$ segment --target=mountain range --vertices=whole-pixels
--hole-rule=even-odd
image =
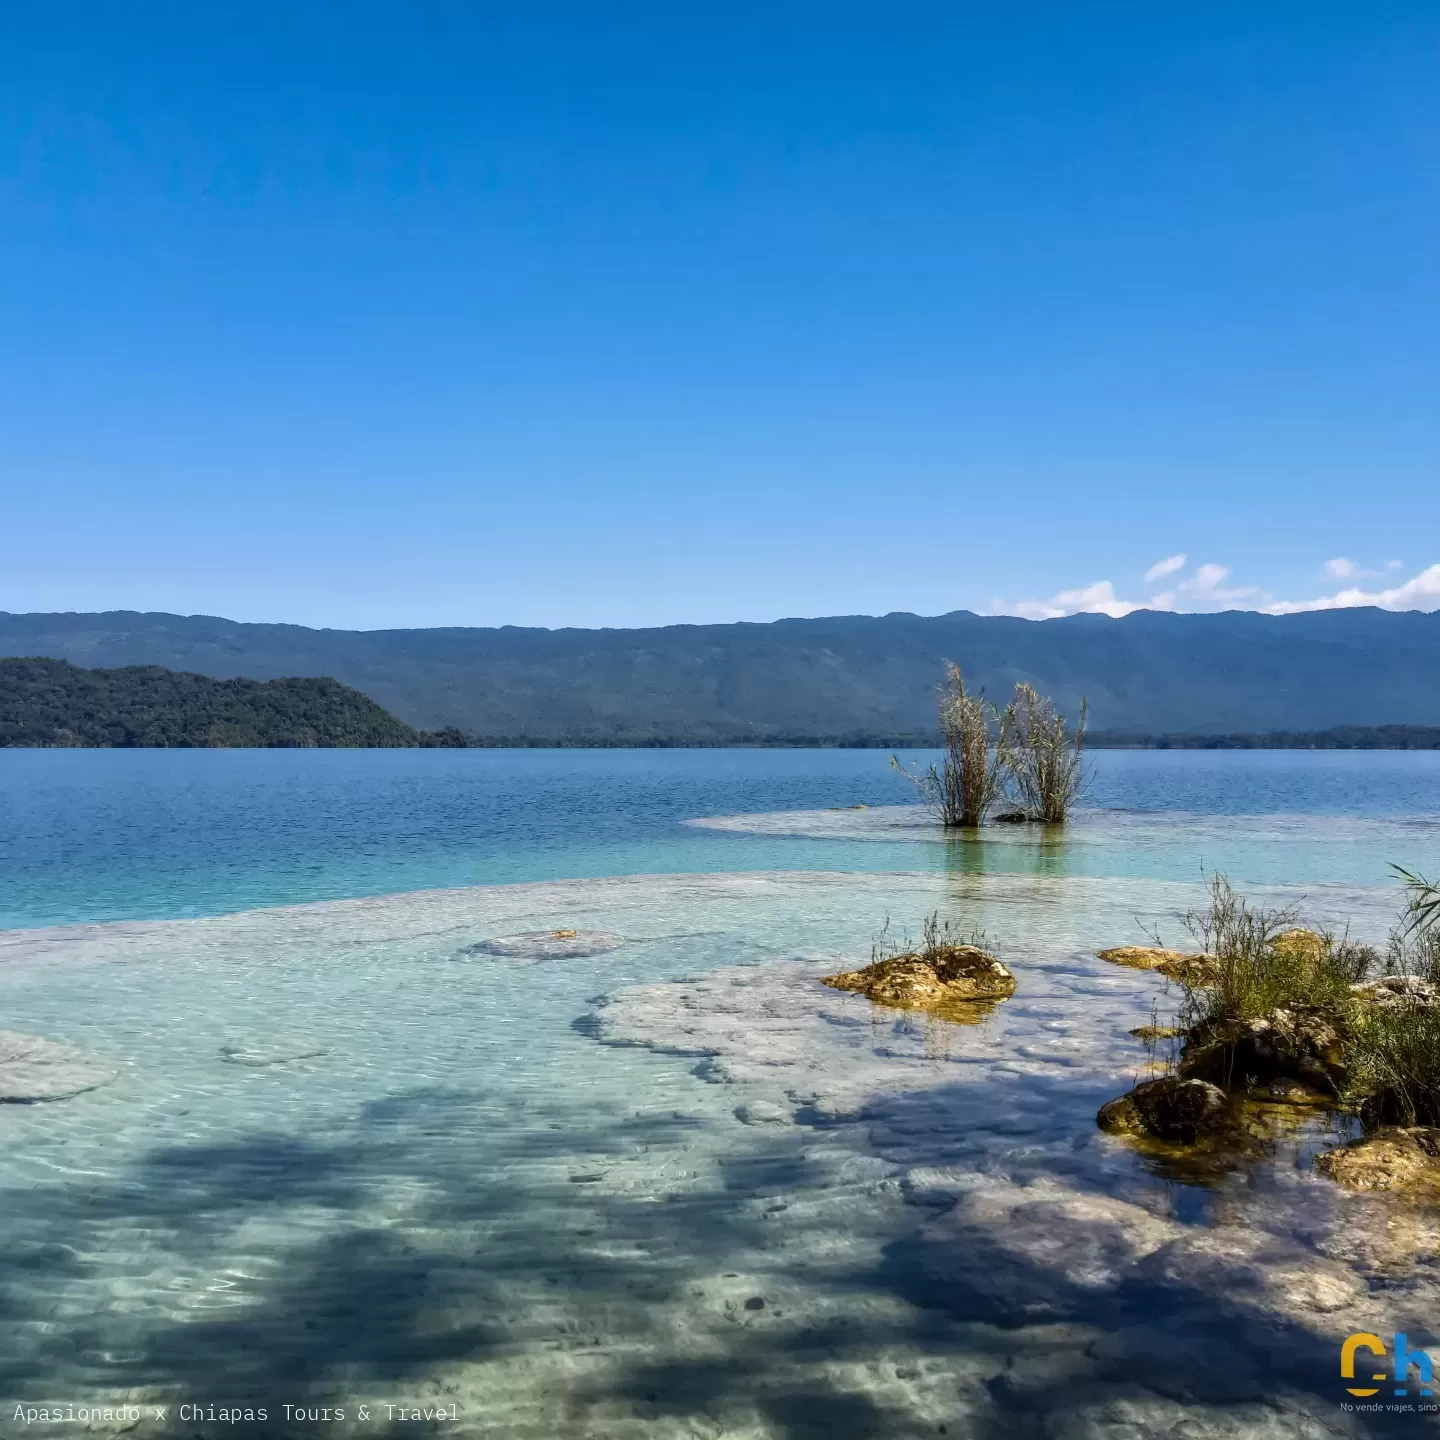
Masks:
[[[636,629],[441,628],[352,631],[140,612],[0,614],[0,655],[64,659],[85,667],[158,666],[221,678],[331,677],[359,690],[411,726],[427,730],[454,728],[484,742],[603,744],[778,742],[905,743],[934,735],[936,690],[946,659],[962,665],[968,684],[1002,701],[1018,680],[1029,680],[1073,715],[1085,697],[1094,728],[1176,735],[1440,723],[1440,614],[1363,608],[1281,616],[1242,612],[1186,614],[1140,611],[1119,619],[1087,614],[1039,622],[959,611],[931,618],[906,613]]]

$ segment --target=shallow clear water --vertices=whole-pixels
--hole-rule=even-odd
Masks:
[[[1433,1218],[1339,1193],[1307,1168],[1324,1126],[1280,1127],[1262,1155],[1208,1186],[1187,1184],[1094,1129],[1094,1109],[1145,1072],[1150,1056],[1127,1032],[1174,1002],[1158,976],[1106,967],[1092,951],[1178,928],[1206,870],[1222,870],[1377,938],[1395,905],[1386,862],[1438,868],[1440,756],[1101,754],[1091,808],[1062,842],[1029,827],[957,845],[930,836],[916,811],[829,809],[905,798],[874,752],[623,752],[190,756],[0,752],[5,837],[0,1026],[70,1044],[113,1069],[114,1081],[64,1101],[0,1107],[0,1399],[86,1403],[265,1405],[268,1434],[339,1433],[282,1407],[344,1406],[355,1433],[556,1436],[1293,1435],[1385,1433],[1387,1418],[1345,1415],[1337,1338],[1358,1328],[1440,1339]],[[884,919],[913,931],[932,908],[985,930],[1020,987],[978,1027],[917,1022],[817,985],[816,974],[863,957]],[[618,932],[627,943],[603,955],[533,963],[462,953],[479,939],[559,926]],[[398,1420],[399,1404],[456,1407],[443,1425]],[[202,1417],[182,1433],[249,1433]],[[1196,1236],[1244,1250],[1197,1251]]]

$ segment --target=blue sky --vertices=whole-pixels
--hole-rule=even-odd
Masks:
[[[1440,6],[1424,3],[787,5],[255,3],[21,6],[7,11],[0,74],[0,610],[159,609],[336,626],[467,624],[618,625],[966,608],[1040,615],[1079,608],[1281,606],[1346,596],[1440,608]]]

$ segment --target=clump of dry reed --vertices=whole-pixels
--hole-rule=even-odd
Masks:
[[[940,690],[939,715],[945,752],[940,766],[931,765],[923,772],[911,772],[892,754],[891,765],[916,785],[926,803],[933,808],[946,828],[978,828],[1000,793],[1006,766],[1000,746],[991,742],[992,720],[998,724],[998,715],[982,694],[967,693],[960,668],[947,662],[946,679]]]
[[[1078,723],[1073,733],[1051,699],[1041,696],[1032,685],[1023,682],[1015,686],[1014,695],[1001,716],[998,748],[1001,766],[1016,793],[1016,797],[1030,818],[1053,824],[1064,824],[1072,807],[1088,787],[1089,777],[1081,761],[1088,708],[1082,699]]]

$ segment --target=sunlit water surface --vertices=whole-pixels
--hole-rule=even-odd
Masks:
[[[267,1407],[266,1434],[435,1432],[503,1436],[1162,1436],[1414,1433],[1428,1417],[1344,1412],[1338,1340],[1357,1329],[1440,1339],[1434,1216],[1377,1199],[1346,1196],[1309,1170],[1308,1155],[1337,1138],[1326,1122],[1279,1116],[1251,1157],[1197,1183],[1095,1131],[1094,1110],[1145,1073],[1153,1057],[1127,1031],[1174,1008],[1164,981],[1095,960],[1099,946],[1182,936],[1180,918],[1215,871],[1366,938],[1381,938],[1396,906],[1389,863],[1438,868],[1440,755],[1103,753],[1087,808],[1063,837],[1028,825],[946,843],[876,752],[0,753],[0,1027],[70,1044],[113,1069],[113,1082],[63,1101],[0,1105],[0,1397],[31,1404],[142,1403]],[[929,910],[982,929],[1020,981],[1016,995],[974,1027],[900,1016],[817,984],[827,969],[864,960],[881,925],[916,931]],[[556,927],[615,931],[626,943],[602,955],[532,963],[465,952],[488,937]],[[344,1407],[344,1422],[286,1418],[286,1407]],[[445,1422],[399,1420],[397,1406],[452,1407]],[[244,1433],[203,1413],[184,1433]]]

